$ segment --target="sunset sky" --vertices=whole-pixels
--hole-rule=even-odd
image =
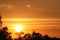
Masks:
[[[27,31],[28,30],[22,30],[25,32],[30,32],[28,31],[32,32],[34,31],[34,30],[42,33],[43,34],[48,34],[49,36],[53,36],[51,35],[58,37],[60,37],[60,0],[0,0],[0,13],[2,17],[3,25],[4,26],[9,26],[7,27],[11,30],[12,29],[13,31],[14,25],[23,25],[21,26],[25,29],[30,29]]]

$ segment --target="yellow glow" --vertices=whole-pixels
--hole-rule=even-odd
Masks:
[[[16,31],[17,32],[21,32],[22,30],[22,26],[20,25],[16,25],[15,29]]]

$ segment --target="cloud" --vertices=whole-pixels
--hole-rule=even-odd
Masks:
[[[0,4],[0,8],[3,9],[12,9],[13,7],[13,5],[9,4]]]

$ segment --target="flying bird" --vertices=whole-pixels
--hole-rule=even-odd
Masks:
[[[31,7],[31,0],[28,0],[26,3],[26,7],[29,7],[27,8]]]

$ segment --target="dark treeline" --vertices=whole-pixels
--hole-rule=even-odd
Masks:
[[[54,38],[47,36],[49,35],[45,35],[43,36],[42,34],[34,32],[32,34],[28,33],[24,34],[23,37],[21,36],[23,33],[22,31],[19,35],[18,33],[18,37],[13,39],[10,35],[11,33],[8,32],[8,28],[7,27],[3,27],[0,31],[0,40],[60,40],[60,38],[52,37]]]

